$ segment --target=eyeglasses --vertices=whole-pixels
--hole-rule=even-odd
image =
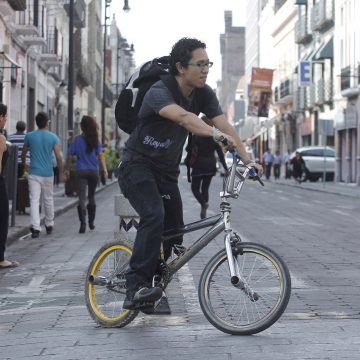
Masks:
[[[189,61],[188,65],[196,66],[197,67],[202,69],[206,67],[211,68],[213,66],[213,62],[209,62],[211,61],[207,62],[202,62],[190,63]]]

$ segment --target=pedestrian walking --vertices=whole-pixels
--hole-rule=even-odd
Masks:
[[[303,176],[305,169],[305,163],[300,152],[297,151],[294,158],[293,158],[291,162],[292,166],[292,170],[293,176],[295,180],[297,183],[301,183],[303,180]]]
[[[273,155],[274,167],[274,176],[275,180],[278,180],[280,178],[281,160],[280,151],[278,150],[276,150],[274,157]]]
[[[40,222],[40,213],[39,209],[41,195],[43,200],[45,217],[45,226],[47,234],[52,234],[54,223],[53,175],[53,167],[51,157],[52,152],[54,151],[57,161],[58,166],[62,173],[63,160],[62,159],[59,144],[59,138],[53,133],[49,131],[49,118],[45,112],[39,112],[35,119],[38,129],[26,134],[22,154],[22,159],[25,170],[26,168],[26,153],[30,149],[30,165],[28,181],[29,181],[30,203],[31,231],[33,239],[39,237],[41,229]]]
[[[192,151],[190,152],[197,154],[193,159],[193,164],[191,164],[192,169],[191,176],[191,189],[196,199],[197,199],[201,206],[200,218],[202,219],[206,217],[206,211],[208,207],[209,197],[209,189],[213,175],[214,177],[217,170],[216,165],[217,161],[215,157],[215,150],[217,153],[220,161],[226,173],[228,171],[223,152],[219,144],[214,141],[212,137],[204,137],[193,135],[192,140]],[[202,118],[209,126],[210,122],[204,115]]]
[[[285,177],[286,179],[290,179],[291,175],[290,162],[290,157],[291,153],[289,149],[288,149],[286,153],[284,154],[283,159],[285,167]]]
[[[162,235],[164,230],[183,226],[183,215],[181,195],[178,186],[179,167],[182,151],[188,132],[205,137],[211,137],[216,141],[227,141],[227,149],[237,149],[244,163],[258,168],[261,175],[262,167],[249,159],[244,146],[235,129],[230,125],[222,111],[215,93],[206,83],[209,70],[213,63],[209,60],[204,43],[196,39],[183,38],[174,45],[170,54],[170,74],[153,85],[146,93],[139,112],[139,122],[126,142],[119,173],[119,184],[122,192],[139,215],[140,220],[126,277],[126,298],[123,305],[124,309],[137,309],[145,302],[153,302],[162,296],[163,290],[152,285],[158,265]],[[174,84],[179,93],[180,101],[175,101],[175,96],[166,85],[166,80]],[[197,117],[201,113],[205,114],[210,119],[212,127]],[[164,248],[165,259],[171,254],[171,243]],[[182,244],[182,237],[175,239],[175,244]]]
[[[78,204],[77,208],[80,225],[79,233],[85,233],[86,229],[86,213],[88,216],[88,224],[91,231],[95,228],[94,222],[96,214],[95,192],[99,179],[99,160],[105,179],[108,175],[102,145],[100,144],[96,120],[90,116],[84,115],[81,120],[80,125],[82,133],[76,137],[69,149],[69,154],[67,158],[64,176],[66,181],[70,175],[70,168],[73,158],[76,158],[76,175],[78,200]],[[88,205],[86,205],[86,188],[87,190]]]
[[[59,169],[57,165],[57,162],[56,157],[54,151],[53,151],[51,156],[52,158],[53,171],[54,177],[54,184],[57,188],[59,186],[60,180],[60,174]],[[60,152],[62,160],[63,158],[63,154],[61,150]]]
[[[3,176],[3,170],[6,164],[8,157],[8,150],[5,136],[4,136],[2,131],[0,131],[0,269],[13,268],[19,266],[19,262],[5,259],[5,255],[6,243],[8,233],[9,213],[9,205],[8,196],[5,184],[5,180]],[[0,130],[4,129],[7,119],[7,106],[1,103],[0,104]]]
[[[25,134],[26,127],[26,123],[23,121],[18,121],[16,125],[16,133],[12,134],[8,136],[8,141],[17,146],[18,148],[18,154],[17,158],[18,166],[18,178],[22,178],[24,174],[24,169],[21,158],[24,141],[26,133]],[[30,156],[29,152],[27,152],[26,157],[26,163],[29,164],[30,162]]]
[[[273,162],[273,155],[270,150],[269,147],[264,154],[263,157],[263,161],[265,169],[265,176],[268,181],[269,179],[271,174],[271,170]]]

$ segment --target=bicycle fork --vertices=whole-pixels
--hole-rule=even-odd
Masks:
[[[227,255],[229,268],[230,274],[230,280],[233,285],[239,284],[240,280],[240,276],[238,266],[236,266],[234,259],[234,257],[231,245],[231,232],[227,232],[225,236],[225,247]]]

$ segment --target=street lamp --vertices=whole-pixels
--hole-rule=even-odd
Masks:
[[[105,92],[106,82],[106,52],[107,30],[107,21],[109,18],[109,16],[107,16],[107,10],[110,6],[112,0],[105,0],[104,21],[104,28],[103,49],[103,71],[102,98],[101,119],[101,135],[102,145],[103,143],[104,145],[106,136],[105,131],[105,98],[106,90]]]
[[[130,11],[130,8],[128,4],[128,0],[124,0],[124,2],[123,11],[126,12]]]
[[[110,6],[112,0],[105,0],[104,21],[104,28],[103,51],[103,88],[102,95],[101,128],[102,128],[101,135],[102,144],[106,143],[105,142],[106,137],[105,128],[105,113],[106,103],[105,98],[106,90],[105,92],[106,84],[106,54],[107,32],[107,21],[110,17],[107,14],[107,10]],[[130,9],[128,2],[128,0],[124,0],[124,2],[123,11],[128,12]]]

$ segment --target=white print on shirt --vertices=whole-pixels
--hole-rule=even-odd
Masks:
[[[168,139],[164,142],[160,142],[155,140],[154,137],[150,136],[145,136],[143,143],[143,144],[152,146],[153,147],[156,149],[161,148],[168,149],[172,142],[170,139]]]
[[[163,198],[167,200],[171,200],[171,196],[168,194],[164,194],[166,195],[162,195],[162,199]]]

